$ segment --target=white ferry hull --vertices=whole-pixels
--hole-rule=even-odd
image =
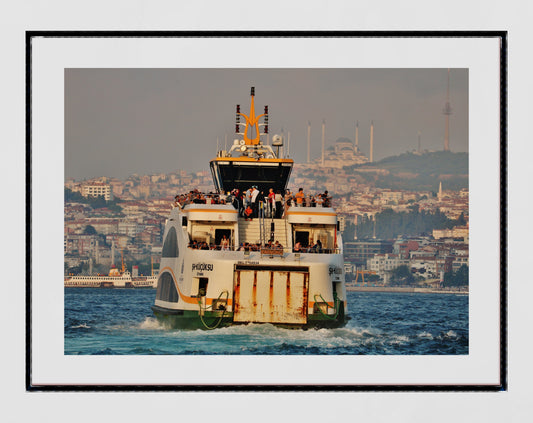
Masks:
[[[165,231],[165,238],[169,236],[169,232],[175,233],[176,246],[166,249],[175,257],[162,256],[158,289],[153,310],[158,319],[173,328],[199,328],[208,329],[235,324],[266,323],[288,327],[339,327],[345,324],[346,298],[342,253],[339,249],[334,253],[296,253],[287,248],[281,252],[268,250],[246,252],[242,251],[202,250],[188,248],[190,232],[194,217],[186,208],[183,212],[178,209],[173,209]],[[291,225],[287,219],[276,220],[279,232],[291,231]],[[231,211],[232,206],[212,206],[214,211]],[[226,220],[225,213],[212,213],[218,217]],[[207,224],[217,227],[213,221]],[[188,227],[181,224],[188,221]]]

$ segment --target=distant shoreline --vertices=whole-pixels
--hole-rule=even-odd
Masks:
[[[469,294],[468,290],[450,289],[423,288],[415,287],[392,287],[374,286],[376,287],[368,286],[346,286],[346,291],[359,292],[375,292],[398,293],[427,293],[450,294],[462,294],[467,295]]]

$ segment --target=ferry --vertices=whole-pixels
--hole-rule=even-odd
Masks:
[[[236,133],[239,138],[235,139],[229,151],[218,151],[210,166],[217,196],[220,201],[213,201],[213,195],[205,195],[194,191],[179,197],[166,222],[155,302],[151,308],[157,319],[168,327],[188,329],[213,329],[231,325],[264,323],[290,328],[331,328],[344,326],[346,320],[347,306],[342,242],[337,215],[328,200],[315,207],[302,207],[294,201],[273,213],[263,202],[253,203],[252,212],[238,199],[250,188],[266,196],[270,192],[285,193],[294,162],[280,154],[284,139],[278,135],[273,135],[271,146],[260,138],[268,133],[268,106],[265,106],[264,113],[256,116],[254,103],[255,91],[252,86],[249,116],[240,112],[240,105],[236,107]]]
[[[139,276],[136,274],[132,275],[126,268],[122,257],[122,266],[120,270],[113,264],[108,275],[84,275],[68,276],[64,278],[64,287],[101,288],[156,288],[157,286],[158,279],[157,275],[147,276]]]

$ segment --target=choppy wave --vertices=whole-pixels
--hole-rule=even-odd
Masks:
[[[70,329],[82,329],[80,328],[88,329],[92,327],[84,323],[82,324],[74,325],[70,326]]]
[[[138,355],[180,354],[185,355],[211,354],[262,355],[308,355],[407,354],[411,355],[434,354],[468,354],[468,297],[428,295],[421,296],[394,294],[396,295],[349,293],[348,299],[350,320],[346,327],[334,329],[288,329],[268,324],[250,324],[219,328],[211,331],[171,329],[160,323],[151,313],[150,306],[153,302],[154,291],[148,290],[134,290],[118,292],[114,290],[103,290],[92,296],[93,291],[70,289],[65,295],[65,354],[76,354],[115,355],[119,354]]]

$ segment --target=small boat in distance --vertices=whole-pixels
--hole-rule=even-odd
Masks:
[[[243,137],[235,140],[229,151],[218,151],[210,166],[216,190],[215,194],[203,194],[195,191],[179,196],[166,222],[156,297],[152,310],[159,321],[173,328],[193,328],[212,329],[224,326],[253,323],[267,323],[293,328],[338,327],[345,325],[346,297],[342,238],[338,228],[337,214],[331,206],[329,197],[314,207],[300,207],[305,203],[296,196],[291,198],[286,191],[293,164],[293,159],[279,157],[284,140],[278,135],[272,136],[272,145],[264,144],[260,138],[268,133],[268,105],[260,116],[256,116],[254,104],[255,91],[252,87],[249,116],[241,113],[239,104],[236,109],[236,133]],[[281,208],[279,198],[287,199]],[[264,133],[260,134],[259,126],[264,128]]]
[[[133,276],[126,268],[122,257],[122,265],[120,271],[113,263],[108,275],[86,275],[66,276],[64,279],[64,287],[103,288],[157,288],[157,275],[147,276]]]

